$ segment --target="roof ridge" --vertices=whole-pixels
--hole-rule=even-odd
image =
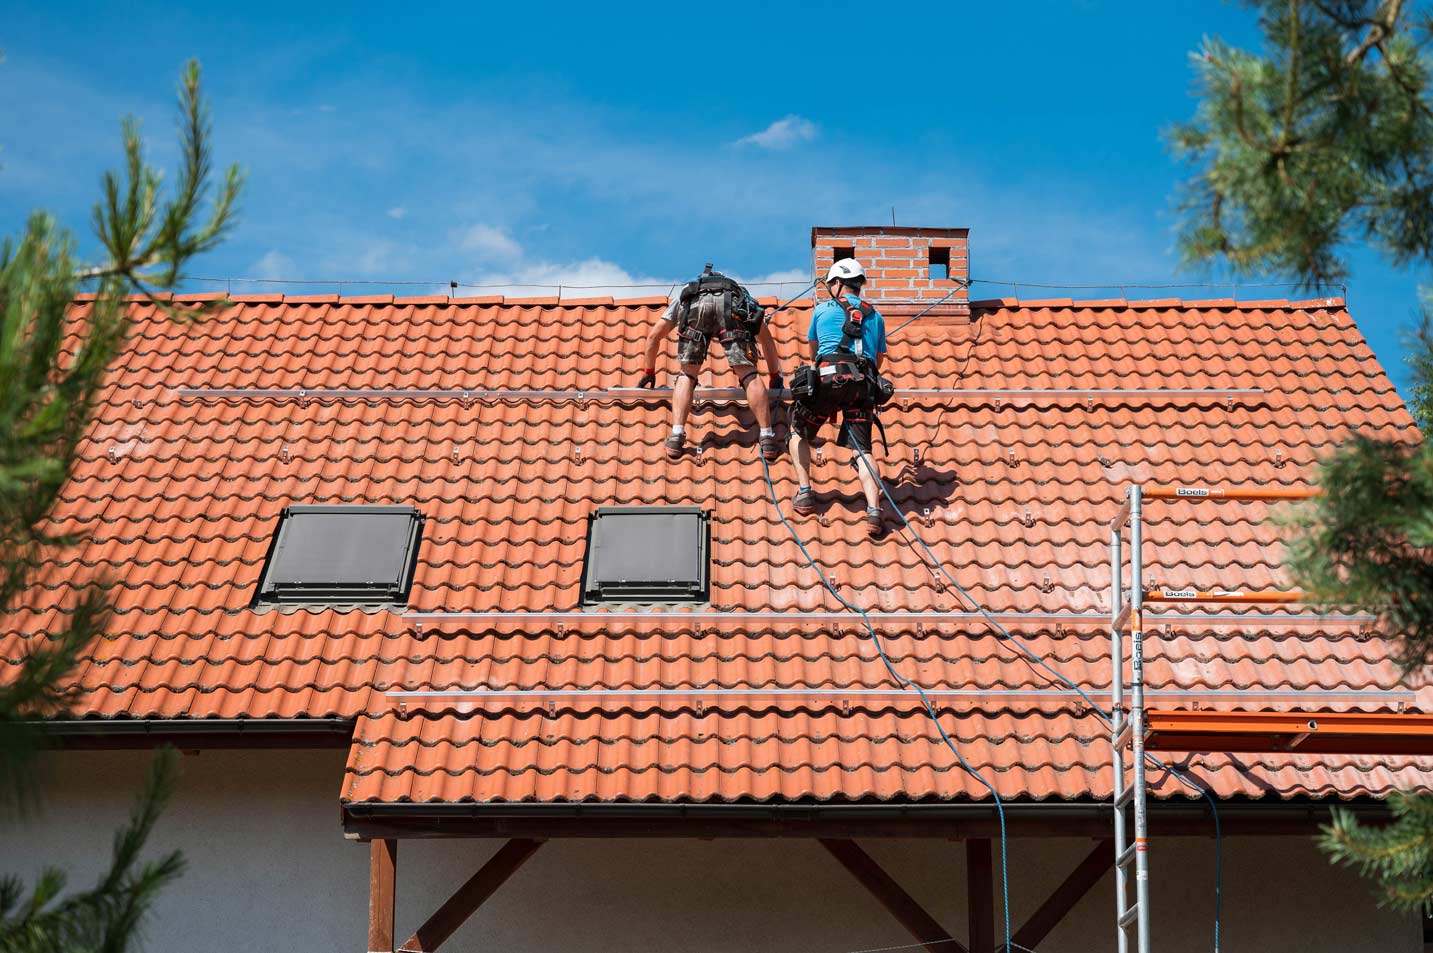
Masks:
[[[664,295],[627,298],[604,296],[586,298],[422,295],[418,296],[254,293],[227,296],[234,304],[307,305],[325,304],[355,306],[371,305],[460,307],[473,306],[530,307],[559,309],[605,307],[623,308],[642,307],[665,307],[671,299]],[[1209,309],[1242,311],[1346,309],[1346,299],[1341,295],[1300,300],[1280,299],[1240,300],[1231,298],[1186,300],[1179,298],[1145,299],[1110,298],[1098,299],[1047,298],[1043,299],[996,298],[972,300],[968,306],[973,309],[1031,308],[1110,309]],[[159,301],[182,303],[203,303],[224,300],[227,295],[217,292],[157,292],[152,297]],[[787,302],[789,307],[810,308],[815,300],[807,296]],[[74,295],[74,303],[92,303],[98,296],[93,291]],[[151,297],[143,294],[129,294],[124,300],[133,303],[143,303]],[[759,298],[762,305],[773,306],[781,303],[777,297]]]
[[[1084,299],[1058,298],[1036,299],[999,298],[973,300],[968,303],[971,309],[1028,308],[1066,308],[1079,309],[1102,308],[1125,308],[1133,310],[1156,309],[1279,310],[1346,309],[1346,299],[1339,295],[1301,300],[1278,299],[1240,300],[1231,298],[1186,300],[1179,298],[1147,299],[1108,298],[1104,299]]]

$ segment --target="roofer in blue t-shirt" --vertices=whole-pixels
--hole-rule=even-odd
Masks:
[[[878,479],[870,468],[871,438],[876,408],[890,398],[891,386],[878,373],[887,349],[885,322],[879,311],[859,298],[866,277],[859,261],[849,258],[833,263],[824,282],[832,298],[814,308],[808,337],[812,366],[800,368],[793,378],[789,423],[789,445],[800,485],[792,505],[797,514],[811,514],[816,506],[810,478],[810,446],[825,422],[841,418],[837,444],[852,448],[852,460],[865,496],[867,528],[874,538],[884,531]],[[853,449],[857,446],[865,453],[865,459]]]

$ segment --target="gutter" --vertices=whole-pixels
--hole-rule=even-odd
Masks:
[[[661,819],[700,818],[782,820],[869,820],[873,819],[944,820],[996,819],[997,813],[994,803],[889,803],[846,804],[676,803],[654,802],[624,803],[475,803],[350,802],[343,805],[345,813],[354,818],[403,818],[568,819],[584,818]],[[1005,802],[1002,810],[1007,817],[1106,819],[1112,818],[1111,801]],[[1304,817],[1317,813],[1323,821],[1331,802],[1311,801],[1223,801],[1219,809],[1220,817]],[[1210,817],[1206,802],[1192,799],[1188,803],[1150,800],[1149,812],[1161,816]],[[1373,809],[1386,813],[1385,803],[1371,797],[1336,802],[1357,814]]]
[[[1109,837],[1114,827],[1111,802],[1077,801],[1004,803],[1003,822],[993,803],[734,804],[652,803],[425,803],[351,802],[342,805],[344,833],[350,839],[486,837],[849,837],[959,838],[1000,836],[1003,829],[1012,837]],[[1329,801],[1224,801],[1219,804],[1220,826],[1226,836],[1309,836],[1329,821]],[[1213,819],[1206,802],[1152,802],[1148,809],[1160,836],[1213,837]],[[1339,803],[1359,816],[1375,821],[1388,818],[1387,807],[1375,799],[1363,798]]]
[[[55,742],[57,747],[68,750],[121,749],[143,749],[169,744],[188,749],[263,748],[345,748],[350,745],[356,718],[322,717],[318,718],[98,718],[49,720],[37,723],[40,733]]]

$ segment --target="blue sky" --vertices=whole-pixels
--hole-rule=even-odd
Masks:
[[[1163,283],[1218,278],[1180,270],[1175,251],[1173,197],[1183,172],[1162,145],[1161,130],[1192,113],[1190,54],[1208,33],[1250,46],[1258,40],[1242,6],[1213,2],[1030,2],[1019,5],[825,3],[820,5],[528,4],[325,5],[29,4],[1,3],[0,213],[9,232],[35,207],[53,210],[84,234],[101,171],[118,158],[118,119],[127,112],[142,116],[157,163],[173,154],[173,86],[183,60],[199,57],[212,98],[218,157],[240,162],[249,174],[240,227],[228,243],[190,269],[194,275],[278,279],[587,285],[666,283],[690,276],[707,260],[748,279],[795,279],[806,274],[812,224],[877,224],[895,217],[902,224],[969,226],[974,277],[1055,285]],[[1400,333],[1412,320],[1420,274],[1398,271],[1355,249],[1350,307],[1383,364],[1402,381]],[[1286,289],[1244,289],[1241,297],[1283,297]],[[1168,293],[1192,298],[1229,292],[1191,289]],[[985,283],[977,297],[1011,293]]]

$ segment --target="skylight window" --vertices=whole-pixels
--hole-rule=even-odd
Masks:
[[[283,509],[255,599],[256,604],[351,604],[374,605],[406,604],[412,583],[424,518],[413,507],[373,505],[293,505]]]
[[[710,547],[709,515],[698,507],[601,506],[590,519],[584,583],[583,603],[706,601],[709,593]]]

